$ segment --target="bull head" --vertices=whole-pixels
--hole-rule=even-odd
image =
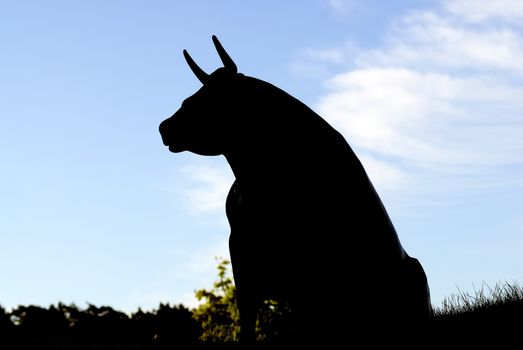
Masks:
[[[195,94],[184,100],[180,109],[172,116],[160,124],[160,132],[164,145],[168,146],[171,152],[189,151],[203,155],[218,155],[224,153],[230,140],[238,114],[238,101],[242,101],[240,96],[241,90],[240,86],[243,75],[237,73],[237,66],[220,43],[216,36],[212,36],[213,43],[224,66],[209,74],[199,67],[186,50],[183,51],[184,56],[193,73],[203,85]]]

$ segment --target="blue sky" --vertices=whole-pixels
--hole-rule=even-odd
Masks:
[[[10,308],[20,304],[47,305],[58,302],[105,305],[128,311],[154,308],[161,302],[194,304],[194,289],[209,287],[215,276],[215,255],[227,257],[228,227],[224,212],[224,200],[233,177],[224,159],[170,153],[161,145],[158,124],[170,115],[200,86],[182,58],[184,48],[209,72],[220,66],[210,38],[216,33],[243,73],[274,83],[307,104],[343,133],[366,167],[391,216],[406,250],[424,263],[435,306],[458,288],[471,291],[486,282],[523,280],[523,83],[523,5],[519,0],[363,1],[352,0],[254,1],[88,1],[3,1],[0,5],[0,267],[0,305]]]

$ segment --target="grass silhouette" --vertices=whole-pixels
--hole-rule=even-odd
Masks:
[[[488,349],[519,348],[516,344],[521,344],[520,334],[523,326],[523,287],[515,282],[498,282],[493,288],[483,283],[480,289],[471,293],[463,291],[458,288],[458,292],[444,299],[440,308],[436,308],[428,328],[430,333],[428,338],[432,341],[431,348],[458,349]]]
[[[467,292],[463,292],[458,288],[458,293],[445,298],[442,303],[442,307],[435,310],[435,317],[444,317],[448,318],[455,317],[461,317],[466,314],[473,313],[497,312],[504,307],[510,306],[510,309],[520,307],[523,300],[523,288],[516,281],[512,283],[505,282],[503,283],[497,283],[492,289],[484,282],[479,290],[475,290],[473,295]]]

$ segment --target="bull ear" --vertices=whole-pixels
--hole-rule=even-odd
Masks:
[[[212,38],[213,42],[222,62],[227,70],[235,74],[237,73],[237,67],[233,60],[231,58],[227,53],[215,35],[213,35]]]
[[[186,60],[188,64],[192,71],[201,83],[204,84],[209,80],[209,75],[198,66],[186,50],[183,50],[183,53]]]

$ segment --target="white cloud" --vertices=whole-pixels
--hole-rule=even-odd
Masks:
[[[354,4],[354,0],[326,0],[327,4],[335,11],[341,13],[346,13]]]
[[[438,73],[423,73],[408,69],[384,68],[364,68],[335,76],[330,82],[331,90],[319,103],[319,111],[345,134],[349,140],[364,150],[416,164],[429,169],[443,171],[455,170],[459,166],[493,165],[513,161],[523,161],[520,137],[523,127],[509,124],[517,123],[517,116],[498,113],[501,106],[510,106],[514,109],[523,111],[523,104],[518,98],[523,92],[523,88],[513,88],[502,94],[508,87],[498,82],[471,78],[460,78]]]
[[[519,0],[452,0],[446,2],[445,6],[448,11],[453,14],[468,21],[475,22],[480,22],[495,19],[499,19],[515,23],[523,18],[523,2]]]
[[[176,298],[177,302],[191,308],[197,307],[201,302],[197,300],[194,293],[196,289],[211,289],[214,283],[217,279],[217,269],[218,261],[225,259],[230,261],[230,256],[228,248],[228,240],[223,240],[194,252],[188,254],[183,263],[176,274],[175,278],[189,279],[193,281],[194,285],[198,286],[194,291],[188,292],[182,294]],[[232,270],[229,264],[228,276],[232,278]]]
[[[482,26],[469,25],[462,20],[443,12],[414,12],[402,18],[396,22],[387,39],[387,45],[385,49],[372,50],[362,54],[358,59],[358,63],[362,66],[387,65],[406,65],[420,69],[424,69],[428,67],[445,71],[454,70],[483,72],[487,71],[502,72],[519,75],[523,73],[523,62],[519,59],[523,53],[523,39],[519,31],[507,25],[503,26],[486,23]]]
[[[184,193],[188,200],[189,206],[189,210],[194,213],[224,213],[225,203],[230,187],[234,180],[231,170],[226,166],[209,165],[200,163],[184,167],[183,172],[186,174],[190,184]]]
[[[208,289],[212,288],[214,282],[217,278],[217,259],[223,259],[230,260],[230,256],[228,246],[228,232],[218,232],[218,235],[214,238],[204,240],[200,246],[190,249],[173,249],[173,253],[179,261],[162,276],[169,281],[178,281],[175,283],[185,286],[191,286],[190,290],[184,289],[174,289],[168,298],[156,299],[156,304],[161,300],[170,300],[176,303],[181,303],[188,307],[196,307],[199,303],[194,294],[195,290],[203,288]],[[143,303],[147,301],[144,294]],[[154,293],[150,299],[154,301]],[[159,294],[160,298],[166,294]]]
[[[183,276],[193,278],[195,276],[214,276],[215,274],[217,263],[216,258],[225,259],[230,260],[229,256],[228,240],[224,239],[210,245],[202,247],[202,248],[196,251],[188,253],[184,260],[183,268],[179,268]]]
[[[198,286],[198,288],[210,289],[217,277],[217,259],[223,259],[230,260],[230,256],[228,246],[228,239],[223,239],[202,248],[196,251],[190,252],[186,254],[187,256],[182,260],[185,262],[178,267],[174,278],[179,279],[191,280],[193,284]],[[194,291],[190,292],[186,292],[177,299],[185,305],[189,307],[195,307],[199,305],[199,301],[194,297]]]
[[[521,173],[503,174],[503,167],[523,165],[523,60],[523,34],[507,20],[500,26],[500,20],[506,18],[501,14],[496,15],[497,23],[468,24],[469,19],[463,12],[468,1],[447,1],[441,10],[429,12],[413,12],[399,19],[392,28],[385,45],[380,48],[369,50],[360,49],[357,56],[337,54],[337,57],[353,57],[355,68],[335,75],[327,81],[328,92],[319,100],[317,107],[318,112],[341,131],[355,148],[377,186],[387,188],[401,188],[402,184],[411,185],[414,178],[425,178],[425,185],[436,176],[466,175],[477,180],[467,182],[469,186],[481,186],[479,181],[492,184],[494,178],[503,176],[504,183],[520,183]],[[481,9],[484,20],[494,16],[482,1],[483,5],[474,7],[478,17]],[[320,61],[324,53],[318,53]]]
[[[407,172],[397,167],[392,166],[387,162],[365,154],[359,156],[360,161],[364,164],[365,169],[369,177],[375,184],[379,184],[381,189],[386,190],[399,190],[416,181]]]
[[[326,62],[335,63],[342,63],[345,59],[345,50],[338,48],[331,48],[324,50],[320,51],[314,50],[310,50],[310,49],[305,51],[305,55],[310,57],[310,58]]]
[[[332,73],[329,65],[344,65],[347,61],[347,57],[354,57],[353,51],[359,49],[351,42],[347,40],[342,47],[318,49],[305,49],[298,53],[297,59],[291,62],[289,66],[293,73],[301,79],[306,78],[320,80],[327,79]]]

